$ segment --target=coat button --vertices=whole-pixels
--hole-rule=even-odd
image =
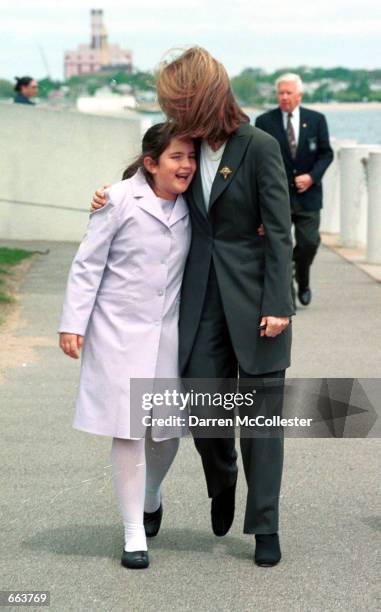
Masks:
[[[158,292],[158,296],[162,296],[164,293],[164,291],[163,290],[159,290]]]

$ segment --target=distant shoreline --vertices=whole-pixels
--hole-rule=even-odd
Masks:
[[[328,110],[337,111],[371,111],[369,110],[381,111],[381,102],[366,102],[362,103],[356,102],[345,102],[341,103],[337,102],[330,103],[307,103],[303,105],[307,108],[311,108],[312,110],[323,111],[330,111]],[[247,112],[258,113],[262,113],[271,108],[270,106],[265,108],[246,106],[242,109]]]

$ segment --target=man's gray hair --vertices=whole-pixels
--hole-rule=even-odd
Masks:
[[[275,82],[276,89],[278,89],[279,84],[282,82],[291,82],[296,83],[299,92],[303,92],[303,84],[302,80],[298,74],[294,73],[284,73],[277,78]]]

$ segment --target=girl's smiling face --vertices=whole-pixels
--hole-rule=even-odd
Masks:
[[[185,192],[189,186],[196,170],[195,150],[193,141],[177,138],[173,138],[168,146],[160,156],[157,163],[150,157],[144,157],[144,165],[153,177],[154,184],[153,188],[156,195],[161,198],[168,200],[174,200],[178,194]]]

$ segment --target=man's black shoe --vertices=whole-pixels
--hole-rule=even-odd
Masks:
[[[124,550],[123,551],[121,560],[121,564],[125,567],[131,569],[146,569],[149,565],[149,559],[147,551],[136,551],[128,552]]]
[[[274,534],[255,534],[256,544],[254,560],[257,565],[263,567],[270,567],[275,565],[281,560],[281,552],[278,534],[274,532]]]
[[[223,536],[227,534],[232,524],[234,518],[235,502],[235,498],[236,482],[234,485],[224,490],[218,495],[212,499],[211,508],[211,517],[213,533],[217,536]]]
[[[310,288],[308,287],[300,288],[299,286],[298,293],[298,298],[301,304],[307,307],[310,303],[312,298],[312,293]]]
[[[149,513],[144,511],[144,517],[143,521],[144,525],[145,533],[147,537],[155,537],[159,531],[161,525],[163,512],[162,503],[159,507],[155,512]]]

